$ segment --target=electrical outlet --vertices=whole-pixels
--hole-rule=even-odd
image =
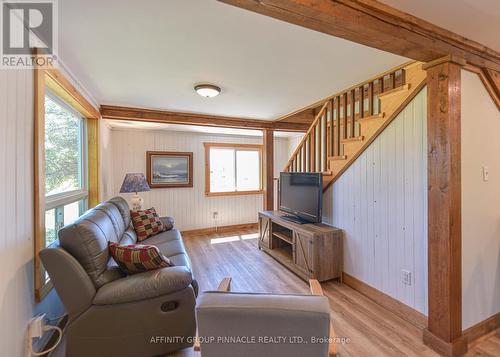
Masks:
[[[403,269],[402,272],[402,283],[407,285],[411,285],[411,272]]]
[[[44,318],[45,320],[45,314],[41,314],[30,319],[28,327],[29,329],[29,337],[32,338],[39,338],[43,336],[44,330],[43,330],[45,323]]]

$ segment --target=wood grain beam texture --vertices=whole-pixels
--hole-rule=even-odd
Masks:
[[[105,105],[101,105],[101,114],[103,118],[108,119],[137,121],[176,124],[189,125],[195,125],[217,127],[227,127],[234,128],[264,130],[262,129],[276,130],[306,132],[309,126],[308,123],[276,121],[269,120],[245,119],[213,115],[157,110]]]
[[[427,72],[427,123],[428,157],[428,303],[428,328],[424,330],[423,338],[425,343],[444,356],[462,356],[467,350],[467,342],[462,333],[461,239],[461,69],[465,62],[448,57],[427,64],[423,67]]]
[[[264,210],[274,210],[274,132],[271,130],[263,130],[263,187],[265,191],[264,194]]]
[[[477,42],[468,39],[411,15],[398,10],[374,0],[217,0],[219,1],[321,32],[392,53],[424,62],[431,61],[449,54],[464,58],[467,62],[476,66],[493,70],[500,71],[500,53]]]

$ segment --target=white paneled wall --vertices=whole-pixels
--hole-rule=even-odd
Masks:
[[[111,128],[105,120],[99,120],[99,186],[100,200],[103,201],[113,197],[114,187],[114,179],[112,163],[111,132]]]
[[[263,194],[232,196],[210,197],[205,196],[205,177],[204,142],[220,142],[262,144],[262,137],[217,136],[210,134],[204,134],[169,131],[155,131],[112,129],[111,134],[113,155],[112,153],[113,188],[111,194],[118,195],[125,174],[129,172],[146,172],[146,151],[184,151],[193,152],[193,158],[194,174],[193,178],[194,188],[177,188],[155,189],[149,192],[141,193],[147,207],[154,206],[161,215],[174,216],[177,228],[184,230],[214,227],[216,223],[212,217],[212,212],[218,211],[218,226],[257,222],[257,212],[263,208]],[[123,194],[125,198],[130,199],[130,194]]]
[[[500,142],[497,137],[500,130],[500,113],[477,75],[467,71],[462,71],[462,98],[461,102],[462,118],[462,159],[461,163],[462,167],[462,326],[464,330],[500,312],[500,161],[498,155],[500,151]],[[488,181],[483,180],[483,168],[487,168],[489,173]]]
[[[0,342],[1,350],[0,355],[18,357],[27,355],[25,336],[28,320],[37,312],[45,312],[50,318],[63,314],[63,308],[54,290],[39,304],[34,304],[33,261],[34,254],[33,231],[33,134],[34,123],[33,72],[25,70],[0,70],[0,166],[2,170],[0,177],[0,226],[2,230],[0,236]]]
[[[371,286],[427,315],[427,193],[426,120],[426,89],[423,89],[413,100],[324,195],[324,220],[344,230],[344,271]],[[412,275],[411,285],[402,284],[402,270],[408,270]]]

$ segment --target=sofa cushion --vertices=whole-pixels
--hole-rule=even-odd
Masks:
[[[122,237],[119,242],[121,245],[125,245],[136,244],[137,242],[137,236],[132,226],[130,226],[124,233]]]
[[[172,229],[172,230],[162,232],[152,237],[148,238],[147,243],[148,244],[156,245],[158,246],[166,242],[172,241],[175,240],[182,240],[180,232],[176,229]]]
[[[192,282],[192,275],[190,270],[184,266],[175,266],[131,275],[115,281],[100,288],[94,298],[93,303],[96,305],[103,305],[125,303],[149,299],[181,290],[189,286]]]
[[[127,202],[124,198],[118,196],[109,200],[108,202],[110,202],[116,206],[120,212],[122,217],[124,221],[124,225],[128,228],[131,224],[130,210],[129,206]]]
[[[105,213],[109,218],[115,230],[116,235],[120,240],[125,230],[129,227],[125,223],[120,210],[117,207],[117,206],[109,202],[104,202],[95,207],[95,210],[99,210]]]
[[[137,234],[138,241],[143,241],[148,238],[157,234],[165,230],[164,226],[156,212],[155,208],[152,208],[141,211],[131,211],[131,217],[134,228]]]
[[[191,263],[189,258],[187,254],[185,253],[181,253],[181,254],[170,256],[168,257],[171,262],[174,266],[185,266],[191,269]]]
[[[135,244],[131,245],[120,245],[109,241],[109,249],[113,258],[121,269],[128,274],[134,274],[166,267],[172,266],[172,264],[168,258],[164,256],[156,246]]]
[[[74,257],[75,257],[85,270],[97,288],[109,282],[122,277],[124,275],[109,258],[108,241],[117,242],[122,238],[117,235],[119,224],[116,220],[117,217],[110,218],[112,210],[109,206],[103,207],[106,203],[99,205],[94,209],[88,211],[73,223],[62,228],[59,232],[59,236],[60,246],[70,253]]]

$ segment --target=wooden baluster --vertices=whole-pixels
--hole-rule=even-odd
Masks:
[[[330,151],[329,156],[334,156],[334,147],[335,149],[334,142],[335,133],[334,126],[334,122],[335,124],[334,117],[334,100],[332,97],[330,104]]]
[[[337,118],[337,122],[336,149],[336,155],[340,157],[341,147],[341,120],[340,116],[341,112],[341,98],[342,97],[338,96],[336,102],[337,102],[336,113]]]
[[[395,72],[391,72],[393,73],[390,73],[390,77],[391,89],[395,89],[396,87],[396,79]]]
[[[360,118],[363,118],[364,116],[364,111],[365,113],[364,106],[364,97],[365,99],[364,92],[364,86],[363,84],[360,88],[359,86],[359,108]]]
[[[351,110],[351,122],[350,137],[354,137],[355,135],[355,124],[356,120],[355,107],[355,89],[354,89],[352,90],[351,91],[351,104],[350,102]]]
[[[306,161],[306,146],[307,142],[304,142],[304,144],[302,150],[302,166],[303,172],[307,172]]]
[[[379,89],[378,93],[380,94],[384,92],[384,79],[383,77],[378,79]]]
[[[328,148],[328,135],[327,125],[328,115],[328,111],[326,108],[324,116],[323,125],[324,127],[322,131],[323,135],[322,140],[323,145],[322,154],[322,170],[323,172],[327,170],[327,166]]]
[[[368,116],[372,116],[374,113],[373,98],[374,94],[373,87],[373,81],[368,84],[368,94],[367,92],[368,98]]]
[[[316,166],[315,164],[316,160],[316,138],[315,127],[313,127],[311,131],[311,142],[310,146],[311,158],[310,164],[311,168],[311,172],[315,172]]]
[[[402,86],[406,84],[406,73],[405,69],[401,69],[401,84]]]
[[[318,172],[322,172],[321,162],[322,156],[322,123],[323,115],[321,115],[318,121],[317,126],[317,146],[318,150],[316,151],[317,161],[315,164]]]
[[[343,139],[347,139],[348,137],[348,117],[347,119],[348,114],[348,110],[347,101],[348,103],[347,96],[347,92],[343,94],[343,123],[344,121],[343,130]]]

